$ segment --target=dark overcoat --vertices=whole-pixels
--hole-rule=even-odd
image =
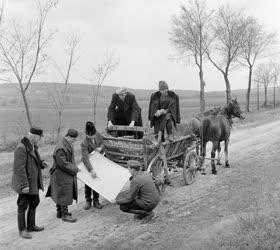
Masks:
[[[177,123],[180,123],[180,114],[179,99],[178,95],[174,92],[172,91],[168,91],[168,95],[170,99],[170,103],[167,112],[171,114],[172,120],[174,124],[175,127]],[[154,116],[157,110],[161,109],[160,105],[160,101],[161,93],[159,90],[151,95],[150,100],[149,107],[148,118],[151,123],[151,127],[155,126],[154,125],[154,120],[155,116]]]
[[[118,94],[114,93],[112,96],[112,99],[108,109],[108,113],[107,115],[108,121],[112,121],[114,125],[129,125],[132,120],[135,121],[135,126],[143,126],[142,122],[141,109],[136,101],[135,95],[127,91],[124,101],[121,100]]]
[[[29,186],[29,193],[27,194],[34,195],[39,195],[39,189],[43,190],[42,172],[41,171],[44,167],[42,161],[38,152],[38,147],[34,144],[34,149],[28,138],[24,137],[18,145],[15,150],[14,157],[13,171],[12,180],[12,187],[17,193],[22,194],[22,189]]]
[[[56,147],[53,154],[53,166],[50,171],[51,176],[50,177],[50,184],[47,192],[46,197],[51,197],[56,204],[63,206],[67,206],[73,204],[73,199],[77,201],[78,197],[77,177],[76,176],[78,171],[78,167],[76,165],[75,161],[73,148],[69,142],[63,137],[59,143]]]

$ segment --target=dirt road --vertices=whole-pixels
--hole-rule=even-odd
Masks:
[[[0,200],[0,249],[67,249],[71,248],[80,249],[196,249],[206,249],[209,242],[217,240],[220,232],[230,231],[230,228],[234,226],[237,216],[244,213],[249,213],[256,205],[262,209],[268,209],[267,194],[277,197],[280,192],[280,149],[279,145],[280,139],[280,121],[278,121],[256,127],[233,130],[229,150],[229,157],[231,168],[218,167],[218,175],[214,176],[210,172],[209,162],[207,169],[208,174],[204,176],[198,175],[197,181],[190,186],[182,186],[182,175],[174,176],[175,187],[168,187],[160,204],[156,209],[157,218],[148,224],[141,224],[133,219],[131,215],[119,212],[118,206],[108,204],[105,200],[101,200],[105,207],[101,210],[92,209],[86,212],[82,209],[84,202],[83,189],[80,190],[80,202],[76,205],[71,206],[70,210],[78,219],[77,223],[73,224],[63,222],[55,217],[55,207],[52,201],[43,197],[37,211],[37,225],[45,225],[45,231],[33,234],[33,240],[24,240],[18,236],[16,220],[16,196],[7,197]]]

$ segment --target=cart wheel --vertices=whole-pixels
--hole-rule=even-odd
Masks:
[[[162,158],[159,156],[161,155],[158,155],[154,157],[150,163],[147,169],[147,172],[151,174],[154,180],[154,182],[157,188],[160,195],[164,192],[165,188],[164,168],[164,164]]]
[[[195,151],[191,151],[186,155],[183,168],[183,178],[186,185],[188,185],[192,184],[195,180],[196,175],[197,171],[198,163],[198,157]]]

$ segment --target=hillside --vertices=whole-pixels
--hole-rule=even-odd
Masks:
[[[27,125],[25,111],[22,98],[16,84],[0,84],[0,136],[7,136],[11,134],[20,135],[26,131]],[[41,125],[48,133],[53,133],[57,126],[56,112],[53,104],[54,100],[58,100],[57,95],[59,89],[64,85],[55,83],[33,83],[28,91],[27,96],[30,104],[32,117],[34,122]],[[93,93],[93,86],[84,84],[72,84],[69,89],[66,99],[65,112],[63,118],[64,129],[70,127],[74,127],[78,129],[83,129],[85,121],[93,119],[93,103],[92,99]],[[180,98],[180,104],[182,120],[183,122],[191,116],[199,111],[199,91],[179,90],[175,90]],[[110,102],[112,93],[114,93],[116,87],[108,86],[102,86],[100,90],[97,112],[97,127],[100,129],[104,128],[107,119],[106,116],[108,106]],[[150,95],[154,90],[130,89],[128,90],[134,93],[139,104],[142,109],[142,115],[145,125],[147,122],[147,114]],[[216,91],[214,92],[207,92],[205,95],[206,103],[208,107],[215,105],[224,105],[225,101],[225,91]],[[232,90],[232,96],[237,98],[243,107],[245,103],[246,90]],[[256,103],[256,92],[254,89],[251,96],[252,104],[252,108],[255,109]],[[270,89],[269,94],[269,100],[272,100],[272,92]],[[263,93],[261,93],[261,104],[263,101]],[[277,93],[279,99],[279,90]]]

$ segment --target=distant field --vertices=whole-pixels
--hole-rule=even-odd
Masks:
[[[0,87],[0,137],[19,136],[25,133],[27,126],[26,116],[21,97],[16,89],[16,85],[12,84],[2,84]],[[93,119],[92,100],[91,95],[92,91],[92,87],[88,85],[80,85],[76,84],[72,85],[68,96],[65,111],[63,117],[63,125],[64,129],[73,127],[79,130],[83,130],[85,122]],[[46,133],[52,133],[56,130],[57,124],[57,120],[55,111],[52,105],[52,99],[49,93],[59,86],[59,84],[50,84],[34,83],[30,89],[28,97],[30,102],[31,112],[34,123],[42,126]],[[180,103],[182,122],[186,121],[190,117],[194,114],[199,112],[199,91],[176,90],[180,98]],[[111,99],[111,96],[116,88],[105,86],[101,88],[97,112],[97,127],[100,131],[105,128],[107,120],[107,109]],[[138,102],[142,109],[143,124],[147,124],[147,115],[150,95],[154,90],[137,90],[130,90],[135,94]],[[212,92],[206,93],[206,102],[208,107],[215,105],[225,105],[225,93],[221,91],[219,92]],[[246,90],[236,90],[231,92],[233,97],[237,97],[242,107],[244,107]],[[251,98],[252,102],[252,109],[256,111],[256,93],[253,89]],[[269,104],[272,104],[272,90],[269,90]],[[280,98],[279,89],[277,89],[277,99],[279,103]],[[261,105],[263,102],[263,93],[261,93]]]

